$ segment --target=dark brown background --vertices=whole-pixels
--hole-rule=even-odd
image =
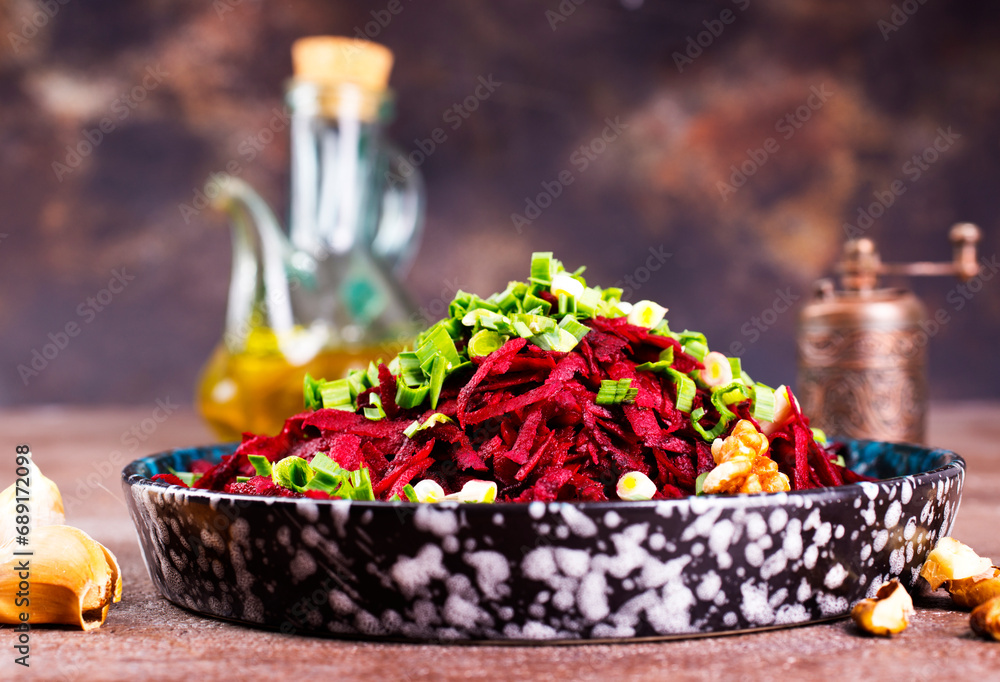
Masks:
[[[996,259],[1000,112],[1000,6],[985,2],[896,2],[916,11],[896,31],[882,33],[894,10],[891,2],[829,3],[818,0],[746,0],[696,3],[588,0],[551,28],[558,1],[493,3],[401,0],[403,10],[383,28],[369,23],[367,33],[395,50],[398,115],[390,134],[406,150],[441,126],[449,137],[423,164],[430,205],[423,244],[408,280],[417,298],[434,317],[456,287],[487,294],[526,275],[530,251],[550,248],[571,267],[587,263],[590,281],[607,285],[638,271],[653,248],[674,254],[632,297],[656,299],[669,306],[672,326],[704,330],[714,348],[745,344],[744,367],[773,384],[794,379],[794,312],[786,312],[755,342],[745,325],[771,307],[779,289],[805,302],[813,280],[830,272],[848,221],[898,178],[908,188],[870,229],[887,260],[948,259],[947,228],[958,219],[978,222],[986,233],[981,252]],[[283,214],[287,199],[288,141],[281,135],[249,161],[245,144],[268,124],[290,70],[289,46],[296,37],[318,33],[354,34],[389,4],[306,1],[48,1],[20,0],[4,0],[0,8],[0,403],[189,401],[197,371],[221,333],[229,268],[229,239],[223,217],[206,211],[186,222],[180,210],[210,173],[237,159],[247,177]],[[931,312],[944,308],[949,320],[932,341],[932,398],[999,397],[1000,367],[995,355],[1000,326],[1000,278],[993,278],[958,311],[953,279],[913,282]],[[509,217],[565,169],[576,178],[540,217],[518,234]],[[781,148],[725,202],[716,185],[771,136]],[[16,370],[71,321],[82,330],[27,386]],[[441,122],[446,111],[473,93],[480,75],[503,83],[455,132]],[[574,150],[600,134],[609,116],[628,128],[584,172],[570,160]],[[903,164],[949,126],[960,135],[916,181],[904,172]],[[736,18],[680,73],[673,57],[728,8]],[[54,168],[106,116],[116,117],[116,127],[61,179]],[[813,86],[833,93],[787,141],[774,129],[777,121],[805,103]],[[121,269],[135,279],[88,323],[78,309]],[[163,75],[133,108],[123,109],[120,96],[142,85],[149,68]]]

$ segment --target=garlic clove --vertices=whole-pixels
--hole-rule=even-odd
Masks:
[[[28,485],[31,526],[35,528],[51,525],[63,524],[65,520],[63,501],[58,486],[41,472],[31,460],[28,465],[29,473],[28,477],[29,481]],[[16,528],[17,489],[16,481],[0,493],[0,547],[15,538]],[[22,492],[26,486],[21,486]]]
[[[928,556],[919,574],[930,584],[931,588],[937,590],[943,583],[984,575],[992,569],[992,561],[988,558],[980,557],[976,552],[966,545],[950,537],[942,537]]]
[[[14,551],[26,548],[11,542],[0,548],[0,624],[18,624],[21,611],[29,611],[32,624],[66,624],[89,630],[99,627],[104,623],[111,603],[121,599],[121,572],[113,553],[79,529],[63,525],[53,525],[32,529],[26,549],[32,551],[31,556],[15,555]],[[28,582],[29,605],[15,604],[15,594],[21,590],[21,580]],[[20,577],[26,572],[27,579]]]
[[[912,600],[902,585],[894,580],[880,587],[874,599],[864,599],[858,602],[852,610],[851,617],[858,627],[871,634],[882,636],[887,636],[900,633],[908,626],[909,616],[914,613]]]
[[[984,637],[991,637],[996,640],[1000,641],[1000,597],[985,602],[974,609],[970,618],[970,625],[973,631],[977,634]]]
[[[976,576],[948,581],[945,585],[953,600],[958,606],[969,609],[973,609],[995,597],[1000,597],[1000,568],[994,566],[986,573]]]

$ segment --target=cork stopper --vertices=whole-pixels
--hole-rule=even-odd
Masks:
[[[313,82],[324,85],[334,85],[349,82],[375,93],[387,90],[389,76],[393,63],[393,53],[386,46],[371,42],[352,38],[335,36],[315,36],[296,40],[292,47],[292,53],[295,79]]]

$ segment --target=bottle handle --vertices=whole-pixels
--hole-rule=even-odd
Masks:
[[[387,265],[397,277],[402,278],[410,268],[416,252],[423,226],[425,209],[425,192],[422,176],[418,168],[410,164],[398,149],[389,145],[384,151],[383,164],[385,185],[382,196],[380,218],[372,243],[374,254]]]

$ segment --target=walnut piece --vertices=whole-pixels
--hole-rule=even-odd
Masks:
[[[712,455],[717,465],[705,478],[702,489],[707,494],[728,494],[790,491],[789,478],[780,472],[776,463],[767,456],[770,441],[748,420],[740,420],[726,439],[717,438],[712,445]]]

